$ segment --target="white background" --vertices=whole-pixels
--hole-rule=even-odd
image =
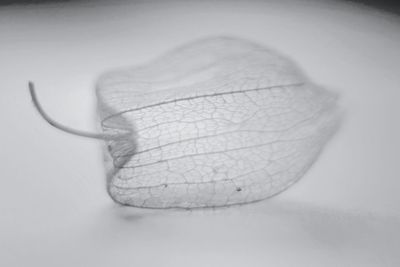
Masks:
[[[2,174],[0,192],[0,266],[400,266],[400,193],[399,147],[400,102],[400,19],[365,7],[328,1],[179,1],[105,2],[94,1],[38,6],[0,7],[0,168]],[[95,100],[93,84],[99,74],[112,68],[143,63],[178,45],[196,38],[220,34],[237,36],[260,42],[293,58],[305,71],[312,80],[341,93],[340,102],[347,114],[341,129],[328,145],[317,162],[301,181],[280,195],[261,203],[224,209],[192,211],[151,211],[117,207],[106,194],[100,142],[76,137],[57,131],[44,123],[33,108],[27,91],[27,80],[35,81],[39,98],[46,110],[57,120],[80,129],[95,130]]]

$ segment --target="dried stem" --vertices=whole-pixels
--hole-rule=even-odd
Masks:
[[[79,130],[71,128],[67,126],[61,124],[49,117],[43,109],[37,98],[34,85],[33,82],[29,81],[29,89],[32,100],[33,103],[35,107],[44,120],[46,120],[49,124],[58,129],[71,134],[80,136],[90,138],[105,140],[115,140],[127,135],[126,133],[122,134],[115,134],[97,133],[93,133]]]

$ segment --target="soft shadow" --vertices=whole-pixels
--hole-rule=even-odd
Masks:
[[[395,249],[400,246],[400,223],[399,218],[331,209],[307,203],[284,201],[278,198],[246,205],[223,208],[187,210],[153,210],[119,206],[115,204],[107,206],[94,217],[85,233],[92,242],[101,249],[116,248],[129,251],[134,251],[143,246],[161,248],[167,246],[172,249],[190,248],[194,250],[205,249],[202,245],[211,243],[220,248],[233,247],[237,249],[243,249],[281,252],[290,249],[299,253],[310,253],[314,251],[361,262],[366,260],[377,261],[383,259],[400,260]],[[366,259],[364,255],[368,255],[370,259]]]

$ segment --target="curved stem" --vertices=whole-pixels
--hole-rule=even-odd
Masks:
[[[71,134],[80,136],[85,137],[104,140],[112,140],[119,139],[123,136],[128,135],[126,134],[113,134],[97,133],[93,133],[79,130],[71,128],[67,126],[61,124],[49,117],[43,109],[38,100],[36,95],[35,88],[33,82],[29,81],[29,85],[28,83],[30,93],[32,100],[33,103],[35,107],[44,120],[46,120],[49,124],[58,129]]]

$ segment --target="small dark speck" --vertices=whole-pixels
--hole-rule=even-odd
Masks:
[[[165,188],[168,187],[168,184],[163,184],[163,185]]]
[[[241,191],[243,190],[239,187],[235,189],[237,190],[236,191],[240,192]]]

